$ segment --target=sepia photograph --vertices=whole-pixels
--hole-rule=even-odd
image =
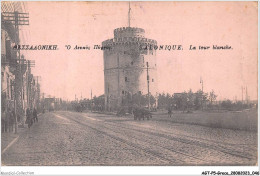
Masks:
[[[258,2],[250,1],[194,1],[188,2],[178,1],[17,1],[1,1],[1,166],[8,166],[258,166]],[[259,175],[259,172],[243,171],[237,172],[220,174],[234,174]]]

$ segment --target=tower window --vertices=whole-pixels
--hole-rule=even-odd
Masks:
[[[152,82],[154,82],[154,79],[152,79]]]

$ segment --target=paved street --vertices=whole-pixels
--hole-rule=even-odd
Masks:
[[[206,127],[202,126],[182,123],[177,123],[154,116],[152,120],[138,121],[134,121],[132,117],[116,117],[109,115],[89,113],[67,112],[57,112],[45,113],[39,117],[39,122],[33,125],[31,129],[22,130],[18,139],[4,152],[2,147],[2,164],[19,166],[22,165],[62,165],[255,165],[257,161],[257,132],[244,131]]]

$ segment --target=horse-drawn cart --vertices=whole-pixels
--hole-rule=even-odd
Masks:
[[[144,121],[145,117],[148,121],[151,117],[152,119],[152,115],[151,113],[148,109],[142,108],[133,108],[134,121],[135,120],[139,120],[143,119]]]

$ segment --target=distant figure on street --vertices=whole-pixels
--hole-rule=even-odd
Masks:
[[[168,110],[168,117],[171,117],[172,115],[172,107],[169,107]]]
[[[38,123],[37,112],[36,108],[34,108],[33,111],[33,116],[34,122],[37,121]]]
[[[34,121],[33,113],[33,109],[31,107],[30,112],[31,125],[33,125]]]
[[[6,111],[4,107],[2,107],[1,116],[1,127],[2,133],[6,132],[7,127],[6,126]]]
[[[28,124],[28,128],[30,128],[32,124],[31,113],[29,108],[27,108],[26,111],[26,122],[24,123]]]
[[[10,114],[9,127],[9,132],[13,132],[14,131],[15,117],[15,113],[13,109],[11,110],[10,108]]]
[[[6,117],[6,123],[7,131],[11,132],[11,112],[10,108],[7,108]]]

